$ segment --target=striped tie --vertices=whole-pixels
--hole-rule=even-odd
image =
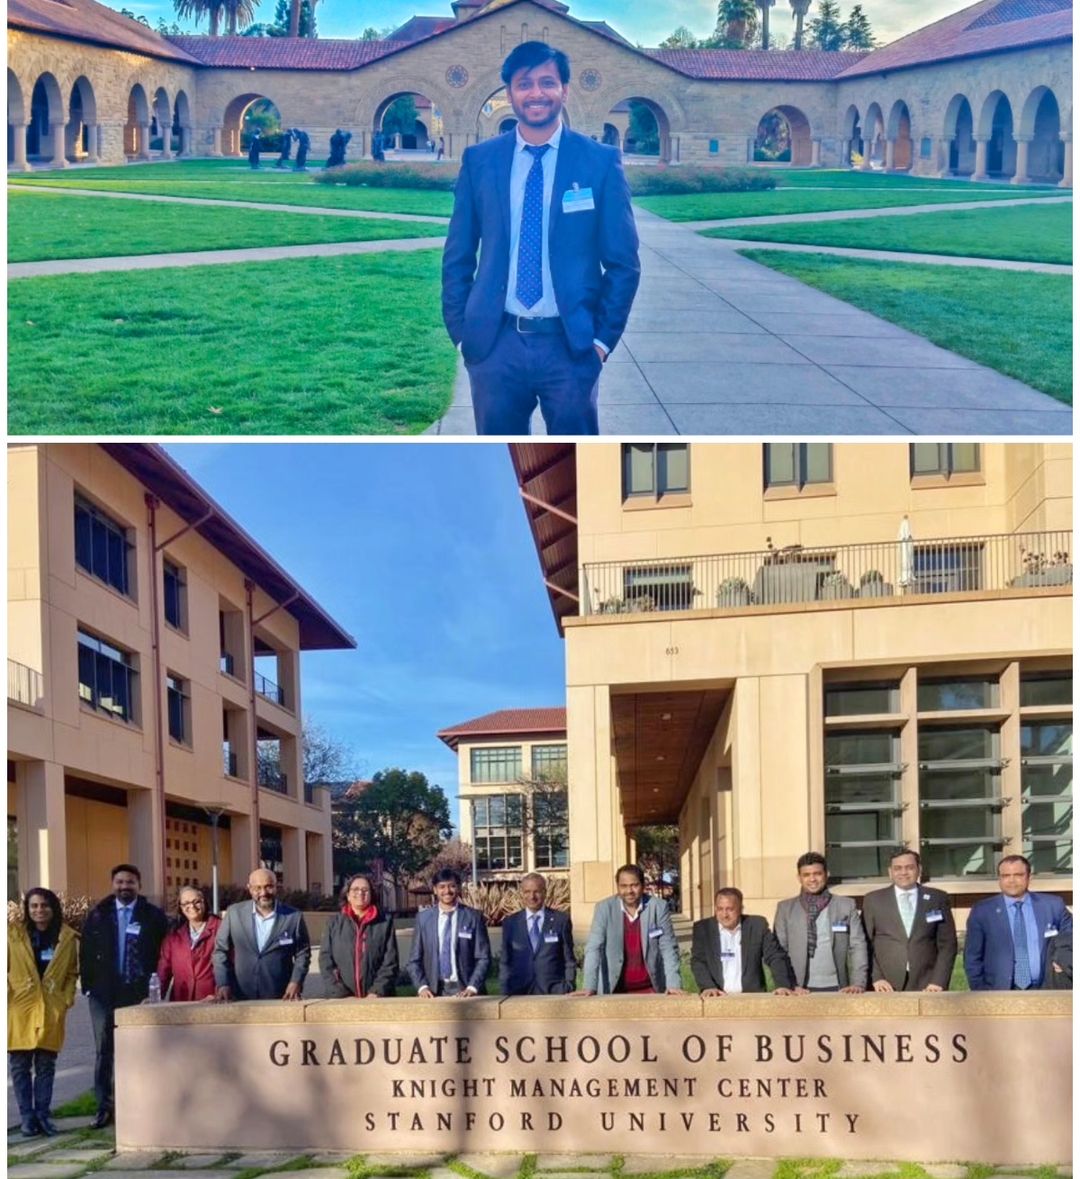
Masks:
[[[526,179],[520,229],[516,283],[516,296],[523,306],[530,309],[541,299],[543,292],[542,269],[543,215],[544,178],[542,158],[551,145],[545,144],[540,146],[525,145],[525,150],[533,156],[533,162]]]

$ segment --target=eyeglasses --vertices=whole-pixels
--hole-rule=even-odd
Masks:
[[[190,900],[185,902],[181,901],[180,906],[181,908],[194,907],[202,907],[206,904],[201,898]]]

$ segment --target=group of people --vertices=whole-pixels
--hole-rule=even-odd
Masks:
[[[290,160],[293,142],[297,143],[297,155],[293,171],[306,171],[307,155],[310,149],[310,137],[307,132],[294,128],[284,128],[279,132],[280,150],[279,157],[274,166],[277,170],[287,168]],[[252,134],[249,144],[248,157],[252,170],[259,170],[262,147],[262,137],[261,130],[257,128]],[[342,147],[342,158],[340,162],[344,163],[344,156]]]
[[[302,913],[277,899],[278,877],[261,867],[248,876],[249,898],[213,915],[201,890],[187,886],[178,893],[179,918],[171,929],[165,913],[142,896],[139,868],[121,863],[112,872],[112,893],[89,912],[80,937],[62,921],[61,900],[47,888],[31,888],[24,899],[24,924],[11,927],[8,966],[8,1040],[10,1069],[24,1137],[56,1134],[50,1110],[55,1066],[78,981],[87,995],[96,1047],[94,1082],[98,1129],[113,1121],[114,1011],[152,999],[205,1002],[300,999],[311,960],[311,941]],[[919,854],[899,848],[889,861],[890,886],[866,894],[860,912],[855,899],[830,892],[826,857],[810,851],[797,860],[799,895],[780,902],[771,931],[764,917],[743,914],[743,894],[732,886],[716,891],[713,915],[694,923],[690,970],[704,996],[765,992],[767,966],[777,995],[948,990],[959,945],[948,894],[922,884]],[[668,904],[648,894],[641,866],[627,863],[616,873],[616,894],[597,904],[585,946],[581,988],[570,915],[548,906],[545,877],[531,872],[520,880],[521,909],[503,922],[498,991],[503,995],[682,994],[679,953]],[[975,903],[968,917],[964,964],[971,990],[1023,990],[1072,986],[1071,915],[1060,897],[1030,891],[1031,865],[1022,855],[1008,855],[998,863],[999,893]],[[472,997],[485,991],[492,955],[483,914],[463,902],[460,874],[443,868],[433,877],[434,904],[417,915],[405,971],[419,998]],[[380,998],[395,994],[400,965],[393,916],[379,907],[374,880],[361,873],[346,880],[340,909],[329,921],[319,943],[319,968],[326,997]]]

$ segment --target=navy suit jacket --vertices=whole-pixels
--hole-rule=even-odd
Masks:
[[[472,908],[459,903],[456,944],[457,972],[461,987],[471,986],[480,994],[484,993],[485,982],[491,959],[489,936],[481,914]],[[439,981],[438,904],[419,911],[415,922],[409,958],[405,969],[418,991],[426,985],[436,994]]]
[[[1004,894],[989,897],[975,904],[968,917],[964,955],[964,965],[971,990],[1011,990],[1013,981],[1014,953],[1012,932]],[[1053,895],[1028,892],[1039,934],[1040,961],[1031,964],[1032,986],[1039,987],[1043,981],[1047,960],[1047,948],[1056,936],[1072,930],[1071,916],[1061,898]]]
[[[638,238],[619,152],[564,127],[559,145],[549,217],[549,263],[557,305],[571,352],[584,356],[598,339],[612,351],[622,335],[639,282]],[[511,131],[465,150],[455,192],[455,202],[443,258],[442,303],[446,328],[468,363],[479,363],[491,352],[503,319],[509,281],[510,243],[510,177],[517,135]],[[574,187],[592,190],[595,209],[564,214],[563,195]]]
[[[527,913],[523,908],[502,922],[502,943],[500,965],[500,992],[506,995],[547,994],[567,994],[574,989],[576,970],[571,920],[567,913],[545,907],[540,947],[534,953],[528,934]]]

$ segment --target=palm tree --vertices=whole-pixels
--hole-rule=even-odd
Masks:
[[[794,13],[796,26],[794,41],[794,49],[799,50],[803,48],[803,26],[805,17],[813,0],[789,0]]]
[[[762,49],[767,50],[769,47],[769,9],[775,2],[775,0],[757,0],[757,5],[761,11],[761,33]]]
[[[229,35],[237,35],[241,24],[245,26],[253,22],[257,0],[221,0],[221,6],[226,15],[227,23],[227,31]]]
[[[729,48],[744,48],[750,41],[757,23],[757,0],[720,0],[718,8],[718,23],[717,32],[725,46]]]
[[[177,17],[183,19],[193,19],[197,26],[205,14],[209,19],[209,36],[218,36],[221,16],[224,9],[224,0],[174,0],[174,10]]]

